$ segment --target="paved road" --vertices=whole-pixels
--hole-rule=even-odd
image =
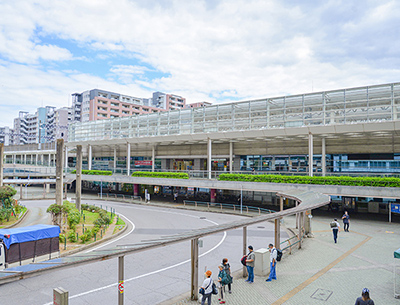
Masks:
[[[52,288],[61,287],[69,291],[71,305],[80,304],[115,304],[117,300],[117,259],[111,260],[53,272],[46,274],[0,286],[0,304],[46,304],[52,300]],[[125,304],[157,304],[190,290],[190,241],[140,253],[125,257]],[[97,204],[110,205],[133,222],[135,230],[121,239],[104,247],[108,248],[117,245],[133,243],[168,235],[181,233],[190,230],[237,220],[240,216],[184,210],[180,210],[128,204],[97,201],[91,201]],[[203,270],[210,269],[216,273],[218,265],[223,257],[229,257],[233,270],[242,268],[239,261],[242,255],[242,230],[236,230],[204,238],[204,246],[200,248],[199,281],[203,278]],[[265,247],[268,243],[273,241],[273,223],[262,223],[248,228],[248,243],[257,248]],[[39,201],[30,201],[26,206],[39,207]],[[48,206],[53,201],[40,201],[43,206]],[[288,238],[286,232],[281,232],[282,239]]]

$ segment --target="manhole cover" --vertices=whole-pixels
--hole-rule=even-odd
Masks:
[[[262,229],[266,227],[263,226],[259,226],[256,228]]]
[[[206,217],[200,217],[200,219],[206,219]]]
[[[323,301],[327,301],[331,295],[332,295],[333,291],[331,291],[323,289],[317,289],[311,296],[311,298]]]

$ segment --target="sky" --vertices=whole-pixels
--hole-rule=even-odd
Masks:
[[[395,82],[400,82],[400,1],[348,1],[231,0],[227,1],[197,0],[186,1],[108,0],[0,0],[0,126],[13,126],[13,118],[17,117],[19,111],[35,112],[38,107],[45,106],[65,107],[71,105],[71,94],[97,88],[137,97],[149,98],[154,91],[177,94],[186,98],[188,103],[206,101],[217,103],[313,92]]]

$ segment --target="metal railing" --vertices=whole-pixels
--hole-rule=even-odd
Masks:
[[[263,213],[269,214],[277,211],[256,207],[244,205],[240,206],[240,205],[221,203],[215,203],[199,201],[183,200],[183,206],[194,206],[195,208],[200,207],[206,207],[208,212],[212,209],[217,210],[228,210],[236,212],[242,212],[247,214],[252,213],[254,213],[260,215]]]

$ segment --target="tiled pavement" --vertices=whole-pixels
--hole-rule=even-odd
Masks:
[[[322,216],[314,216],[312,222],[313,238],[307,238],[303,244],[302,249],[294,251],[292,255],[284,254],[284,258],[277,264],[277,281],[266,282],[264,277],[256,277],[253,284],[246,283],[242,277],[235,278],[232,289],[233,293],[226,296],[226,304],[230,305],[259,304],[318,305],[339,304],[354,304],[364,287],[369,287],[374,304],[400,304],[400,300],[394,298],[393,273],[394,260],[393,252],[400,247],[400,224],[396,224],[373,220],[357,220],[353,218],[350,225],[350,232],[340,232],[337,245],[333,241],[332,233],[329,226],[330,218]],[[190,301],[186,295],[174,305],[198,304],[198,301]],[[294,227],[294,217],[286,217],[285,221],[286,227]],[[212,304],[218,304],[218,296],[213,296]],[[397,279],[400,283],[400,274]]]

